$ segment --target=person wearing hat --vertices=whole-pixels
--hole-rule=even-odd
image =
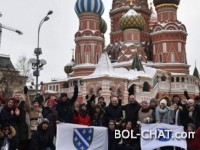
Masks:
[[[33,101],[32,107],[29,115],[30,119],[30,126],[31,134],[35,131],[37,130],[37,126],[40,124],[42,116],[42,109],[40,103],[40,101],[36,99],[36,100]]]
[[[159,104],[160,105],[156,107],[155,115],[156,119],[156,123],[160,123],[173,124],[172,114],[172,110],[167,106],[167,101],[166,99],[162,99]],[[160,150],[173,150],[173,147],[169,146],[164,146],[166,147],[161,147]]]
[[[41,121],[41,122],[38,126],[37,131],[32,134],[32,137],[30,143],[29,150],[46,150],[48,149],[55,150],[55,147],[51,141],[51,137],[49,137],[49,120],[47,118],[43,118]]]
[[[139,125],[142,123],[152,123],[153,119],[153,111],[151,108],[150,110],[149,103],[147,100],[143,100],[141,103],[141,108],[138,113],[138,122],[136,122],[140,124]]]
[[[60,102],[56,105],[56,109],[58,113],[58,119],[60,122],[67,123],[72,123],[73,119],[73,106],[76,100],[77,100],[78,94],[78,87],[77,82],[74,82],[74,93],[71,99],[68,98],[67,93],[61,94],[61,98]]]
[[[16,135],[16,131],[9,123],[5,123],[1,125],[0,136],[0,149],[3,150],[1,149],[5,150],[3,149],[8,150],[16,150],[16,141],[15,137]]]
[[[156,123],[160,123],[173,124],[172,116],[171,111],[171,110],[167,105],[167,101],[166,99],[162,99],[160,102],[159,107],[158,105],[155,112],[156,119]]]
[[[46,107],[43,107],[42,110],[42,114],[43,118],[47,118],[49,121],[49,138],[53,146],[53,140],[56,134],[56,124],[58,124],[59,123],[58,118],[58,113],[55,108],[55,100],[53,99],[48,99],[46,103]]]
[[[153,99],[150,99],[150,106],[148,106],[152,109],[150,110],[153,110],[153,114],[151,115],[153,115],[153,119],[152,123],[155,123],[155,112],[157,105],[157,100],[155,98],[151,98]]]

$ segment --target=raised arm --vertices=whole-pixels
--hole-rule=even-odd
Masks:
[[[74,104],[77,99],[78,95],[78,87],[77,83],[74,83],[74,93],[70,101],[72,105],[73,104]]]

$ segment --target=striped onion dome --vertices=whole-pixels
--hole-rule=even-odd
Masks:
[[[104,6],[101,0],[77,0],[75,4],[75,10],[77,14],[78,15],[84,12],[91,12],[96,13],[100,15],[102,15],[104,11]]]

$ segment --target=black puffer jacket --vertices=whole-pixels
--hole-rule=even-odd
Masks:
[[[29,150],[45,150],[49,147],[53,150],[55,150],[54,144],[53,146],[51,140],[49,136],[49,130],[47,129],[48,130],[44,130],[42,129],[42,125],[41,123],[38,127],[37,131],[33,133],[31,138]]]
[[[105,114],[106,119],[106,123],[107,123],[111,120],[115,120],[117,122],[121,121],[122,117],[123,117],[122,108],[122,107],[118,105],[119,106],[114,106],[111,104],[109,104],[108,108],[107,106],[105,110],[106,112],[106,116]]]
[[[56,109],[58,113],[58,120],[61,122],[68,123],[72,123],[73,117],[72,111],[73,105],[75,102],[78,96],[78,87],[76,84],[74,87],[74,93],[73,97],[69,100],[65,101],[61,101],[56,105]]]
[[[14,128],[15,127],[10,126],[10,132],[8,136],[5,136],[2,132],[1,130],[0,133],[0,150],[3,145],[4,147],[5,141],[6,140],[7,140],[9,144],[9,149],[7,150],[16,150],[16,139],[15,138],[16,132]]]

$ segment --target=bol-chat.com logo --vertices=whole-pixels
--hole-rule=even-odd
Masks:
[[[168,141],[173,138],[172,135],[172,130],[171,129],[163,128],[157,128],[156,132],[157,130],[157,139],[160,141]]]

